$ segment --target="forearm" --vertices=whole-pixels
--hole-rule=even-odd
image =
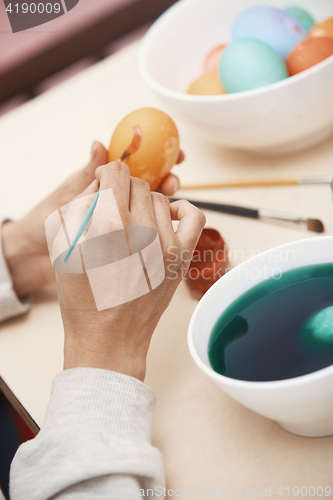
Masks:
[[[64,371],[54,380],[51,399],[44,424],[38,436],[20,447],[12,464],[10,483],[12,500],[45,500],[51,497],[63,500],[88,499],[102,499],[109,500],[129,497],[134,498],[135,490],[139,499],[139,489],[163,487],[163,472],[161,455],[151,444],[150,439],[154,396],[150,388],[134,378],[106,370],[86,368],[79,368]]]

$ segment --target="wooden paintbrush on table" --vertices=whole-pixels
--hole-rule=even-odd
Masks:
[[[319,177],[297,178],[289,177],[283,178],[269,178],[247,179],[238,179],[222,181],[216,181],[208,183],[188,184],[181,185],[179,189],[185,190],[206,189],[250,187],[277,186],[307,185],[316,185],[320,184],[327,185],[331,185],[333,191],[333,176],[317,176]]]
[[[215,203],[193,200],[187,200],[197,207],[203,209],[211,210],[227,214],[257,219],[279,220],[280,221],[288,222],[306,227],[310,231],[321,233],[324,231],[324,225],[319,219],[315,219],[304,217],[299,215],[264,209],[255,209],[238,206]],[[179,201],[175,198],[171,198],[170,201]]]

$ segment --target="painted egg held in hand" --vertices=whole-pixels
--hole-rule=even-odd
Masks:
[[[315,38],[309,38],[297,45],[289,55],[286,62],[290,76],[297,74],[315,65],[333,55],[333,37],[317,37]]]
[[[232,36],[233,40],[237,40],[247,38],[253,38],[262,41],[274,49],[285,60],[292,48],[306,37],[306,32],[299,22],[292,16],[288,13],[278,8],[263,5],[251,8],[241,13],[236,20],[232,29]]]
[[[266,44],[258,40],[252,39],[242,39],[234,42],[226,48],[221,58],[220,65],[220,75],[222,83],[227,93],[233,93],[256,89],[275,83],[288,77],[288,74],[285,63],[279,54]]]
[[[112,136],[109,148],[109,161],[115,161],[119,159],[127,149],[133,140],[133,130],[136,126],[140,127],[142,135],[141,144],[137,151],[123,160],[129,166],[131,176],[140,178],[149,183],[151,190],[156,189],[175,164],[179,156],[179,136],[177,128],[173,120],[164,112],[154,108],[143,108],[132,112],[125,117],[117,126]]]

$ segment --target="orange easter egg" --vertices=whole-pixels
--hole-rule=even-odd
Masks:
[[[317,37],[315,38],[308,38],[297,45],[290,53],[286,61],[287,68],[290,76],[297,74],[311,67],[324,60],[333,54],[333,38],[329,37]]]
[[[192,83],[187,92],[188,94],[201,95],[218,95],[226,93],[220,79],[219,74],[213,71],[214,72],[209,72],[205,73],[198,78]]]
[[[143,108],[132,112],[125,117],[117,126],[112,136],[109,148],[109,161],[115,161],[119,159],[132,143],[135,130],[139,127],[142,135],[138,149],[123,160],[129,167],[131,176],[140,178],[149,183],[151,190],[156,189],[175,164],[179,156],[179,136],[177,128],[173,120],[166,113],[154,108]]]
[[[308,35],[310,37],[323,37],[328,36],[333,37],[333,17],[331,17],[321,22],[316,24],[309,30]]]
[[[207,55],[205,62],[205,72],[212,72],[214,71],[219,72],[219,65],[221,57],[224,51],[227,46],[227,44],[226,43],[217,46],[212,49]]]

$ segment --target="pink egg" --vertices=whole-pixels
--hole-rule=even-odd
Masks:
[[[219,70],[219,65],[222,54],[227,46],[227,44],[225,43],[214,47],[207,55],[205,62],[205,66],[204,71],[207,72],[214,72],[214,71],[218,72]]]

